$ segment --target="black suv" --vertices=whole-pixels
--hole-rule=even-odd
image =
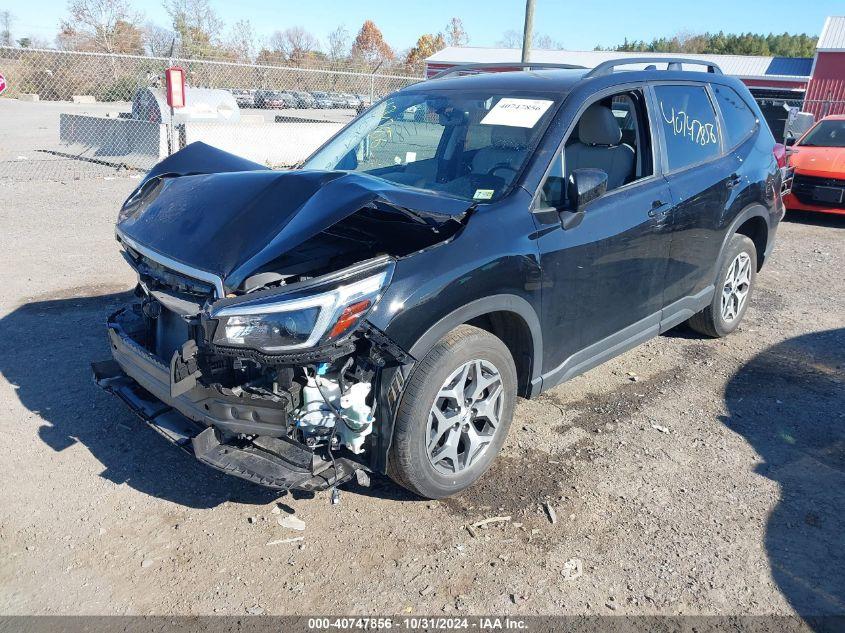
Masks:
[[[769,255],[783,210],[774,140],[746,87],[711,64],[704,73],[684,70],[699,61],[661,58],[612,61],[592,69],[527,67],[519,69],[462,68],[396,92],[372,106],[322,146],[297,171],[275,171],[196,142],[155,166],[121,208],[116,235],[139,279],[133,302],[108,318],[113,360],[93,364],[97,383],[120,397],[156,430],[210,466],[260,484],[281,489],[322,490],[370,472],[383,472],[422,497],[448,497],[472,484],[488,468],[505,440],[518,396],[528,399],[687,320],[695,330],[714,338],[732,333],[744,316],[757,274]]]

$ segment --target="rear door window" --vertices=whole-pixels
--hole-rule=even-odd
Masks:
[[[669,171],[673,171],[719,157],[721,151],[718,121],[707,91],[703,86],[687,85],[661,85],[653,87],[658,105],[658,118],[661,122],[661,126],[665,143]]]
[[[724,126],[724,130],[728,147],[735,147],[749,136],[757,125],[757,117],[738,93],[730,87],[715,84],[711,84],[722,115]]]

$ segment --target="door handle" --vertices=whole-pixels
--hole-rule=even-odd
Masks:
[[[731,189],[737,186],[741,183],[741,178],[737,173],[732,173],[727,182],[727,188]]]
[[[667,203],[665,203],[658,199],[653,201],[650,209],[648,212],[648,216],[652,218],[658,217],[660,218],[664,217],[669,213],[669,209],[670,205]]]

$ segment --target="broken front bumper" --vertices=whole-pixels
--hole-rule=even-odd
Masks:
[[[110,324],[109,335],[114,359],[91,364],[95,382],[107,391],[119,397],[145,422],[168,440],[191,453],[202,462],[214,468],[257,484],[278,489],[321,490],[348,480],[360,469],[367,470],[363,465],[339,456],[332,462],[303,445],[285,437],[284,409],[235,401],[200,385],[180,396],[170,397],[170,370],[159,359],[136,343],[119,328]],[[227,443],[224,437],[237,438]]]

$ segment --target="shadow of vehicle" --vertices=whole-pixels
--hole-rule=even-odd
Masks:
[[[19,307],[0,320],[0,372],[14,387],[21,403],[29,410],[40,415],[44,422],[38,432],[41,439],[59,453],[79,441],[105,466],[100,476],[119,484],[124,483],[142,492],[192,508],[210,508],[229,500],[251,504],[266,504],[279,497],[280,493],[217,472],[200,464],[191,456],[175,448],[134,416],[119,400],[103,392],[92,380],[89,363],[110,357],[104,324],[107,315],[127,300],[129,293],[72,298],[72,289],[56,297],[33,301]]]
[[[836,229],[845,229],[845,215],[841,215],[798,210],[789,210],[784,217],[785,221],[791,223],[802,224],[825,227]]]
[[[764,351],[741,368],[727,384],[725,398],[730,414],[722,420],[729,428],[745,437],[763,459],[756,472],[780,484],[780,500],[768,519],[765,544],[774,580],[797,613],[804,617],[845,614],[845,328],[808,334],[788,340]]]

